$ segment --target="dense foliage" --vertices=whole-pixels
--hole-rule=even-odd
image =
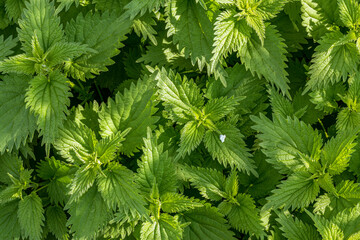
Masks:
[[[0,239],[61,239],[220,240],[243,239],[303,240],[328,239],[360,239],[360,148],[358,137],[360,126],[360,2],[356,0],[49,0],[0,0]]]

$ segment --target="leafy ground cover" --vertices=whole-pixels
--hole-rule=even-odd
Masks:
[[[270,239],[275,240],[360,239],[360,146],[357,139],[360,126],[360,2],[355,0],[77,0],[0,0],[0,239],[50,239],[205,240]]]

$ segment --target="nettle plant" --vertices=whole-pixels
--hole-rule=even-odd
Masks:
[[[360,128],[360,60],[360,2],[356,0],[137,0],[55,0],[0,0],[0,239],[59,239],[196,240],[269,239],[277,240],[360,239],[360,146],[357,141]]]

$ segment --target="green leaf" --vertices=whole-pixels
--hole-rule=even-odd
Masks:
[[[234,169],[236,168],[249,174],[250,172],[255,175],[257,175],[254,164],[252,159],[250,159],[251,154],[249,153],[245,143],[243,139],[243,136],[237,128],[227,122],[223,122],[216,125],[218,130],[221,134],[226,136],[224,142],[220,138],[220,134],[217,132],[208,130],[205,135],[204,142],[207,149],[213,157],[226,167],[229,166]]]
[[[271,107],[274,115],[279,115],[284,118],[285,118],[288,116],[294,117],[294,109],[290,101],[283,96],[278,93],[274,88],[272,88],[268,90],[271,104]]]
[[[21,229],[23,232],[25,237],[29,237],[29,239],[34,240],[38,240],[42,239],[42,227],[44,224],[45,217],[44,216],[44,211],[40,197],[34,192],[25,197],[19,202],[18,217]]]
[[[207,168],[193,167],[183,166],[181,168],[181,172],[183,176],[184,180],[190,181],[193,186],[199,190],[201,195],[205,198],[214,201],[218,201],[226,197],[225,189],[226,181],[224,176],[221,172],[214,169]]]
[[[0,62],[0,70],[4,73],[10,73],[23,74],[32,75],[35,73],[36,65],[35,58],[26,56],[25,54],[18,54],[20,55],[13,56],[8,59],[6,59],[2,62]]]
[[[290,173],[296,171],[296,170],[305,168],[314,171],[320,167],[318,162],[322,145],[322,139],[317,130],[313,130],[311,126],[299,121],[295,116],[293,119],[289,117],[286,119],[278,115],[274,115],[272,122],[261,113],[259,117],[254,117],[250,118],[257,124],[252,128],[260,132],[257,137],[261,140],[260,146],[263,148],[262,150],[269,159],[267,161],[272,164],[281,173]]]
[[[305,210],[314,222],[317,229],[321,235],[323,240],[343,240],[344,238],[344,234],[340,227],[338,226],[334,223],[318,215],[314,215],[308,211],[306,210]]]
[[[146,215],[146,211],[144,206],[145,202],[139,192],[138,187],[134,183],[134,175],[132,171],[121,165],[117,163],[111,163],[104,171],[103,169],[103,174],[99,174],[97,180],[99,190],[103,198],[110,208],[116,210],[116,206],[123,210],[122,211],[126,213],[130,212],[132,216],[137,216],[138,214],[141,216]]]
[[[278,188],[272,191],[274,195],[267,197],[268,203],[267,202],[268,207],[273,207],[275,208],[284,207],[285,210],[290,208],[294,209],[299,208],[306,207],[314,201],[320,191],[319,184],[313,179],[312,179],[310,174],[306,172],[298,172],[286,178],[287,180],[282,181]]]
[[[114,64],[114,62],[111,58],[117,55],[119,52],[118,48],[123,46],[120,41],[125,40],[125,35],[130,30],[131,22],[124,17],[119,18],[114,14],[106,12],[101,15],[98,12],[94,13],[90,12],[84,16],[82,13],[77,16],[75,20],[73,18],[66,26],[65,31],[68,41],[81,43],[97,52],[92,51],[65,63],[64,69],[67,75],[77,79],[85,80],[85,78],[92,78],[94,74],[99,74],[100,71],[108,71],[106,66]]]
[[[61,26],[60,22],[60,18],[55,14],[55,10],[54,3],[47,0],[31,0],[25,3],[26,8],[23,12],[22,18],[19,21],[19,25],[18,34],[19,38],[22,43],[23,50],[30,55],[32,52],[32,40],[34,35],[36,35],[39,41],[39,43],[44,52],[46,51],[52,46],[63,39],[64,33]]]
[[[236,106],[238,105],[239,96],[236,100],[235,98],[219,97],[221,98],[210,99],[205,105],[203,111],[205,116],[208,116],[211,120],[215,122],[220,120],[230,113],[236,110]]]
[[[339,131],[343,131],[352,129],[356,130],[356,129],[360,122],[360,106],[358,103],[360,99],[360,78],[359,74],[354,74],[354,75],[350,77],[349,81],[350,85],[347,93],[341,96],[341,100],[347,105],[347,108],[343,108],[339,113],[337,117],[336,125],[336,129]]]
[[[12,184],[6,187],[2,190],[0,192],[0,205],[2,205],[12,201],[21,197],[22,186]]]
[[[339,13],[339,9],[338,2],[336,1],[332,1],[330,2],[326,0],[316,0],[316,1],[321,8],[323,12],[325,17],[330,23],[335,24],[339,26],[342,26],[342,24]]]
[[[50,232],[54,234],[57,239],[64,240],[68,240],[69,238],[68,230],[66,226],[67,218],[67,217],[63,209],[57,206],[51,206],[46,209],[46,216],[47,226]]]
[[[62,63],[69,60],[76,58],[84,54],[89,53],[96,53],[96,51],[91,48],[89,48],[86,44],[82,44],[73,42],[67,42],[61,41],[63,42],[58,42],[51,46],[49,49],[46,53],[46,63],[48,67],[52,67]]]
[[[119,212],[115,213],[115,219],[109,221],[111,223],[104,227],[104,238],[117,238],[124,239],[135,231],[135,228],[137,228],[141,225],[139,224],[140,220],[139,217],[134,218],[122,212]]]
[[[4,40],[4,36],[2,34],[0,37],[0,61],[2,61],[7,57],[10,55],[11,55],[15,52],[12,50],[15,46],[16,47],[18,41],[17,38],[12,38],[12,36],[11,36]]]
[[[147,137],[144,142],[142,161],[138,164],[139,166],[136,182],[140,185],[140,189],[145,195],[151,193],[156,183],[160,195],[161,195],[167,192],[175,192],[178,186],[178,180],[176,176],[176,172],[174,166],[174,158],[169,157],[167,151],[163,152],[163,144],[158,144],[156,138],[152,136],[151,130],[148,129]]]
[[[236,63],[234,67],[225,69],[228,76],[226,79],[227,86],[225,88],[221,82],[222,81],[218,81],[213,78],[209,79],[207,89],[205,96],[209,99],[212,99],[225,97],[237,99],[242,99],[235,108],[235,110],[229,113],[229,116],[238,114],[241,120],[237,123],[240,129],[241,133],[245,135],[246,137],[253,134],[254,130],[250,128],[253,124],[249,117],[250,115],[254,115],[265,110],[269,105],[264,101],[268,101],[264,87],[264,80],[252,75],[251,71],[247,71],[244,65]]]
[[[0,151],[1,153],[8,149],[18,148],[25,143],[28,139],[32,139],[36,126],[36,118],[25,106],[25,95],[28,85],[29,77],[22,75],[6,75],[0,83],[0,112],[1,116],[0,121],[1,128],[0,129]]]
[[[321,188],[330,193],[331,193],[335,194],[336,190],[334,184],[333,178],[331,174],[330,176],[330,173],[321,173],[323,174],[318,174],[321,175],[317,178],[317,182]]]
[[[270,97],[270,99],[272,110],[275,115],[279,115],[284,118],[288,117],[286,116],[301,118],[304,114],[306,112],[307,106],[304,107],[296,111],[295,110],[294,104],[289,101],[289,100],[279,93],[273,88],[272,88],[268,90]]]
[[[37,33],[35,33],[32,38],[31,42],[32,52],[31,51],[33,59],[40,62],[42,59],[44,55],[44,50],[42,46],[41,46],[38,38],[36,34]]]
[[[183,238],[185,240],[201,240],[205,239],[212,240],[221,240],[225,239],[230,240],[236,239],[233,237],[234,233],[230,231],[229,227],[226,222],[221,213],[219,213],[217,209],[208,205],[205,206],[207,207],[197,208],[185,212],[180,215],[180,219],[183,222],[188,222],[191,224],[184,229]]]
[[[95,186],[87,191],[77,202],[73,202],[68,208],[67,206],[70,217],[67,223],[67,226],[71,226],[71,233],[74,233],[74,237],[77,238],[89,239],[93,238],[100,228],[105,225],[106,222],[109,218],[109,210],[106,205],[105,201],[103,199]]]
[[[338,196],[339,196],[348,200],[356,199],[360,199],[360,184],[349,180],[342,180],[336,187],[336,188]]]
[[[264,20],[261,16],[255,15],[249,15],[245,18],[247,23],[247,24],[255,31],[259,38],[261,43],[263,44],[264,42],[265,34],[265,30],[266,28]]]
[[[24,10],[25,6],[25,1],[23,0],[5,0],[5,6],[6,12],[10,20],[12,20],[15,22],[17,22],[18,18],[21,17],[22,11]]]
[[[339,12],[341,21],[349,28],[353,29],[359,24],[360,20],[360,6],[358,2],[354,0],[338,0]]]
[[[19,201],[13,201],[3,205],[0,205],[0,238],[3,239],[19,239],[21,231],[19,221],[17,215],[19,203]]]
[[[220,13],[216,20],[214,30],[215,30],[214,47],[213,52],[212,50],[213,55],[211,59],[211,70],[214,71],[219,62],[222,58],[227,56],[231,52],[238,51],[246,44],[249,39],[251,35],[251,29],[246,23],[245,19],[238,20],[234,15],[236,14],[235,10],[227,10]]]
[[[142,138],[146,136],[147,127],[153,128],[153,125],[157,122],[158,117],[153,116],[156,111],[155,104],[152,98],[154,93],[154,80],[152,76],[150,77],[145,76],[143,80],[138,80],[137,84],[131,84],[130,89],[125,89],[124,93],[118,92],[115,97],[115,101],[109,98],[107,105],[103,104],[99,115],[100,133],[103,138],[130,128],[130,132],[126,136],[126,140],[121,147],[120,151],[130,156],[134,152],[138,151],[142,144]]]
[[[223,86],[221,82],[214,79],[215,78],[210,78],[207,84],[206,93],[205,95],[209,100],[224,97],[232,98],[230,97],[238,98],[242,96],[246,96],[246,98],[241,101],[241,107],[245,107],[248,100],[253,98],[250,92],[254,95],[258,95],[261,90],[262,81],[255,76],[249,71],[248,72],[243,64],[236,63],[233,67],[229,67],[225,69],[227,73],[228,77],[226,81],[228,86]]]
[[[155,36],[157,33],[152,26],[156,25],[156,23],[154,19],[153,20],[154,14],[148,13],[150,14],[147,14],[138,19],[135,19],[133,25],[134,30],[136,34],[140,37],[142,36],[144,40],[147,40],[148,37],[150,41],[151,41],[153,45],[157,45],[157,40]]]
[[[310,80],[308,81],[306,90],[312,89],[313,90],[324,88],[328,85],[342,81],[340,80],[346,81],[349,74],[355,73],[359,63],[358,56],[358,52],[356,48],[356,45],[339,31],[335,31],[327,34],[319,41],[319,45],[315,48],[315,52],[312,61],[309,72],[310,76]]]
[[[338,114],[336,122],[336,129],[339,131],[344,131],[352,129],[356,130],[356,127],[360,125],[360,113],[352,110],[353,109],[347,108],[343,108]]]
[[[58,13],[64,9],[66,10],[64,11],[68,11],[72,4],[74,3],[77,8],[80,2],[80,0],[58,0],[56,1],[60,3],[56,10],[56,13]]]
[[[64,115],[68,113],[67,106],[71,105],[69,97],[72,96],[68,82],[68,79],[59,72],[55,71],[50,73],[48,77],[41,75],[37,76],[30,81],[30,86],[26,94],[26,104],[29,109],[36,114],[38,118],[37,123],[40,130],[40,136],[44,136],[42,142],[48,144],[54,142],[54,141],[58,135],[58,129],[63,126],[63,121],[67,117]]]
[[[116,133],[116,134],[110,136],[100,140],[97,144],[96,147],[96,152],[98,161],[102,163],[107,163],[111,161],[116,157],[116,153],[118,149],[122,144],[121,143],[125,140],[124,136],[128,133],[130,129],[126,129],[125,131]]]
[[[341,98],[347,106],[353,110],[357,111],[358,109],[358,101],[360,98],[360,74],[355,73],[355,74],[350,76],[349,81],[349,85],[348,92],[345,94],[341,96]]]
[[[141,16],[143,15],[147,12],[150,12],[154,10],[154,9],[158,9],[163,5],[165,1],[163,0],[150,0],[146,1],[138,0],[131,0],[125,7],[126,11],[127,9],[126,15],[130,15],[130,19],[135,19],[133,18]]]
[[[327,19],[320,3],[320,1],[316,0],[301,0],[302,7],[301,8],[302,14],[301,16],[303,20],[302,25],[305,26],[306,30],[307,31],[309,36],[313,37],[315,40],[319,40],[324,34],[328,32],[327,28],[329,25],[329,20]]]
[[[169,28],[168,32],[173,34],[173,39],[175,44],[179,43],[179,48],[181,49],[185,48],[185,57],[190,56],[193,66],[197,63],[200,69],[204,68],[205,63],[209,63],[212,56],[211,54],[214,36],[213,27],[206,13],[206,11],[195,2],[191,0],[183,0],[179,1],[174,1],[169,4],[168,11],[169,9],[168,23],[167,27]]]
[[[328,85],[325,87],[321,89],[316,90],[310,93],[309,95],[312,99],[310,101],[316,105],[316,109],[320,109],[326,113],[332,113],[338,106],[337,101],[341,100],[340,96],[344,94],[345,94],[345,86],[342,82],[338,82],[333,85]]]
[[[201,207],[204,205],[197,200],[193,198],[189,198],[186,196],[181,194],[175,193],[167,193],[161,196],[161,210],[167,213],[177,213],[190,210],[196,208]]]
[[[155,218],[152,218],[152,223],[150,222],[144,222],[141,228],[141,232],[140,239],[143,240],[181,240],[183,231],[182,227],[179,221],[178,220],[178,216],[174,217],[165,213],[161,215],[159,220],[155,220]]]
[[[80,168],[76,171],[75,175],[71,184],[69,193],[70,195],[70,199],[67,204],[69,204],[75,201],[76,202],[82,196],[93,186],[100,168],[98,166],[94,166],[91,164],[87,165],[85,165]]]
[[[360,187],[359,183],[355,183],[352,181],[346,180],[342,180],[336,187],[334,193],[325,194],[318,197],[314,206],[315,207],[314,212],[318,214],[322,214],[324,216],[328,218],[334,216],[345,209],[354,207],[359,202],[360,196]]]
[[[20,177],[20,172],[23,167],[22,165],[23,165],[21,158],[14,154],[5,153],[5,154],[0,155],[0,182],[7,184],[11,184],[12,182],[11,178],[19,179]]]
[[[353,173],[355,176],[359,176],[360,174],[360,145],[358,144],[354,147],[354,151],[355,150],[350,159],[349,164],[349,171]]]
[[[238,54],[245,65],[253,74],[256,73],[259,77],[264,76],[266,80],[278,87],[282,92],[284,94],[288,94],[289,87],[288,85],[289,81],[287,77],[287,72],[285,71],[287,58],[286,59],[285,53],[286,53],[284,41],[274,26],[268,25],[266,28],[266,33],[265,35],[264,44],[261,44],[260,39],[252,35],[244,46],[240,50]]]
[[[287,239],[298,240],[313,240],[320,239],[320,237],[316,229],[311,225],[307,224],[295,217],[295,218],[288,216],[283,213],[277,213],[279,218],[275,219],[280,223],[282,227],[280,228],[283,232],[283,236]]]
[[[164,68],[158,72],[156,78],[158,81],[157,85],[160,88],[158,92],[161,100],[163,101],[166,108],[171,114],[172,119],[179,122],[184,123],[191,119],[193,119],[198,111],[198,108],[202,107],[204,103],[204,100],[199,88],[193,80],[188,80],[185,76],[183,80],[180,75],[175,73],[171,70],[167,73]]]
[[[0,196],[0,204],[3,204],[14,200],[20,198],[22,199],[23,194],[23,190],[25,190],[31,187],[31,179],[30,181],[32,171],[34,170],[25,170],[21,165],[20,167],[19,176],[13,176],[12,177],[11,172],[6,173],[9,178],[10,178],[11,182],[9,186],[2,188],[1,187]],[[15,160],[17,159],[13,159],[11,160]]]
[[[254,1],[240,1],[242,0],[236,2],[236,5],[239,11],[236,15],[239,19],[244,18],[249,26],[255,31],[259,38],[262,44],[264,43],[265,34],[265,30],[266,26],[264,21],[273,18],[281,11],[283,7],[287,0],[276,1],[272,0],[266,0],[258,2]]]
[[[201,124],[200,124],[195,121],[188,121],[181,130],[181,136],[180,141],[181,139],[180,147],[178,150],[179,156],[185,156],[186,154],[190,154],[202,141],[204,137],[205,131],[205,127]]]
[[[264,228],[261,224],[259,213],[260,211],[256,208],[255,203],[251,196],[247,194],[239,194],[232,200],[235,202],[229,202],[225,201],[221,203],[218,207],[222,213],[224,213],[227,217],[231,226],[241,232],[246,233],[253,234],[258,237],[264,237],[265,235]]]
[[[55,148],[59,151],[60,155],[67,161],[71,163],[81,164],[90,162],[93,158],[93,154],[95,151],[97,140],[95,134],[91,129],[86,126],[82,124],[77,124],[74,122],[69,120],[65,122],[64,127],[59,130],[59,136],[54,144]]]
[[[62,204],[63,204],[67,201],[69,196],[67,195],[69,191],[68,187],[71,182],[72,178],[72,176],[66,175],[68,176],[59,177],[54,180],[50,181],[47,187],[47,192],[51,202],[57,204],[57,203]]]
[[[67,186],[71,183],[72,179],[72,169],[67,165],[57,160],[53,157],[49,158],[46,158],[46,160],[39,163],[37,171],[39,177],[43,179],[48,181],[47,191],[50,198],[50,201],[56,204],[60,203],[63,204],[67,199],[67,194],[69,190]]]
[[[65,172],[68,172],[69,168],[69,167],[64,164],[58,160],[57,160],[53,157],[49,158],[47,158],[39,163],[38,166],[37,172],[39,177],[45,180],[53,179],[59,175],[61,175]]]
[[[356,143],[354,142],[357,136],[358,131],[351,131],[350,130],[340,133],[331,139],[326,143],[322,152],[322,156],[321,160],[322,164],[327,170],[330,174],[334,175],[339,174],[344,171],[347,167],[349,163],[351,155],[354,151],[354,146],[355,148]]]
[[[84,163],[88,163],[95,160],[99,162],[105,163],[112,160],[115,156],[116,151],[120,147],[120,143],[125,140],[124,137],[129,131],[129,128],[123,132],[119,132],[104,138],[99,141],[96,138],[96,134],[88,127],[81,122],[82,114],[78,113],[81,117],[76,116],[74,121],[70,118],[64,125],[65,127],[59,131],[59,137],[55,143],[55,147],[59,150],[61,155],[68,161],[73,163],[74,162],[78,164]],[[98,117],[96,112],[90,117],[95,117],[95,119],[87,119],[90,121],[97,120]]]
[[[346,209],[343,211],[337,214],[335,218],[332,221],[334,222],[343,230],[345,239],[357,239],[360,233],[359,227],[360,225],[360,206],[358,203],[355,207]]]
[[[228,195],[228,199],[230,197],[234,197],[238,194],[239,186],[238,177],[237,172],[233,170],[234,171],[231,171],[229,176],[226,180],[225,191]]]
[[[263,0],[260,2],[262,3],[258,5],[257,9],[259,13],[260,14],[261,14],[263,18],[267,20],[275,17],[283,8],[286,3],[290,1],[287,0]]]

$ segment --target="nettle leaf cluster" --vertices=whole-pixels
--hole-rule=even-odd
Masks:
[[[0,0],[0,239],[59,239],[196,240],[269,239],[277,240],[360,239],[360,148],[358,137],[360,129],[360,1],[353,0],[85,0]]]

